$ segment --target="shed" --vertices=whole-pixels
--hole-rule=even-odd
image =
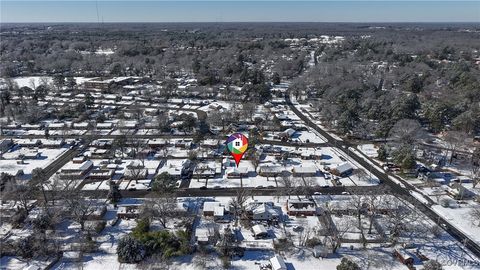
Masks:
[[[284,259],[278,255],[276,255],[270,259],[270,263],[272,267],[272,270],[287,270],[287,268]]]
[[[263,225],[259,224],[252,226],[253,236],[256,238],[254,239],[263,238],[269,235],[266,229]]]

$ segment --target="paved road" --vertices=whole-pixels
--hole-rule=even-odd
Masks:
[[[309,126],[318,132],[328,140],[327,145],[334,147],[339,147],[344,149],[348,156],[365,168],[369,168],[372,173],[386,185],[390,187],[390,190],[398,196],[410,202],[411,203],[424,214],[434,221],[438,225],[442,227],[461,243],[462,243],[473,253],[478,257],[480,257],[480,246],[474,242],[466,235],[457,229],[446,220],[434,212],[429,206],[424,204],[411,194],[413,193],[414,187],[405,181],[398,179],[403,183],[404,187],[396,183],[390,179],[388,174],[378,170],[364,159],[367,159],[376,165],[381,168],[380,165],[366,156],[360,157],[348,150],[349,147],[355,148],[356,146],[345,140],[338,140],[314,123],[293,105],[289,96],[285,94],[285,99],[287,104],[295,114]]]

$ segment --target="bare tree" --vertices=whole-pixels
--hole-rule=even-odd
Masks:
[[[472,222],[472,224],[476,225],[480,227],[480,207],[474,207],[470,210],[470,214],[469,212]]]
[[[465,132],[459,131],[447,131],[443,138],[444,138],[445,141],[449,150],[450,150],[450,156],[449,163],[451,164],[455,155],[457,150],[466,144],[466,143],[468,136]]]
[[[473,188],[475,188],[480,182],[480,148],[478,147],[474,149],[474,150],[471,157],[469,166],[472,179],[473,183]]]
[[[365,233],[362,222],[362,216],[366,214],[368,209],[368,207],[367,196],[357,195],[353,195],[349,201],[348,206],[354,216],[356,217],[357,221],[356,227],[360,230],[361,238],[362,243],[365,248],[367,244],[367,240],[365,236]]]
[[[233,208],[233,213],[235,218],[236,226],[238,223],[238,219],[244,217],[245,213],[246,213],[245,209],[245,205],[249,197],[252,196],[251,192],[245,189],[238,189],[235,197],[231,199],[231,203],[230,204]]]
[[[163,227],[167,228],[167,224],[169,220],[173,218],[178,216],[175,210],[177,209],[177,201],[176,197],[172,196],[167,196],[157,197],[153,194],[148,196],[142,206],[142,215],[150,219],[154,220],[158,220]]]
[[[389,137],[390,137],[395,141],[403,145],[409,145],[413,146],[416,143],[422,138],[423,138],[425,133],[422,131],[420,123],[418,121],[410,119],[402,119],[397,122],[392,128],[389,133]]]

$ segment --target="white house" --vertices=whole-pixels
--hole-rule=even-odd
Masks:
[[[352,173],[354,168],[353,167],[350,163],[346,162],[343,162],[332,168],[331,173],[340,176],[346,176],[351,173]]]

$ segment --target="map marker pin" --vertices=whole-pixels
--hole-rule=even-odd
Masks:
[[[228,137],[227,142],[226,140],[228,150],[236,162],[237,168],[244,154],[248,147],[248,138],[244,135],[240,133],[235,133]]]

